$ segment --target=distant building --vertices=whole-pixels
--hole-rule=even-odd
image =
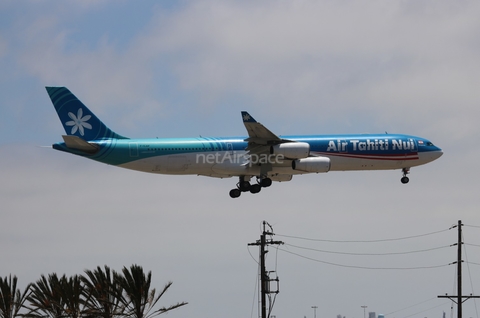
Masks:
[[[385,318],[384,314],[378,314],[377,318]],[[444,316],[444,318],[445,318],[445,317]]]
[[[376,313],[374,312],[369,312],[369,316],[367,317],[372,318],[377,318],[376,315]]]

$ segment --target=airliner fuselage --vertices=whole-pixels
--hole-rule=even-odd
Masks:
[[[242,112],[242,119],[249,135],[243,137],[193,138],[178,138],[132,139],[116,134],[107,127],[66,88],[46,87],[67,134],[63,136],[64,142],[54,144],[53,148],[112,165],[134,170],[152,173],[178,175],[198,175],[223,178],[240,177],[236,188],[230,191],[230,197],[238,197],[243,192],[259,193],[262,188],[271,186],[272,181],[290,181],[294,175],[335,171],[402,169],[403,174],[402,183],[408,183],[409,169],[435,160],[443,154],[441,150],[428,140],[424,138],[400,134],[303,135],[278,136],[254,119],[246,112]],[[257,177],[257,184],[249,184],[252,177]]]

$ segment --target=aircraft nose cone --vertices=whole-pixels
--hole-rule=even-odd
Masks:
[[[443,151],[439,148],[437,151],[433,151],[432,154],[432,160],[435,160],[439,158],[443,155]]]

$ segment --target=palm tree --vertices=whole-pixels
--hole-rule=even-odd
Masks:
[[[8,279],[0,277],[0,318],[13,318],[19,316],[19,312],[23,305],[29,293],[29,284],[22,294],[18,288],[17,290],[17,277],[9,275]]]
[[[31,285],[31,292],[27,299],[30,303],[27,307],[29,310],[27,316],[32,317],[38,317],[63,318],[63,309],[61,305],[60,280],[57,275],[54,273],[48,276],[48,278],[43,275],[41,277],[37,282]]]
[[[121,311],[120,303],[123,303],[122,298],[122,292],[117,281],[114,278],[115,272],[111,271],[109,267],[105,265],[104,271],[99,265],[94,271],[88,270],[85,271],[86,276],[82,276],[82,281],[84,285],[84,292],[88,316],[97,317],[110,318],[122,314]]]
[[[84,306],[85,302],[83,298],[84,291],[84,287],[80,276],[76,275],[67,279],[64,275],[60,281],[60,286],[61,302],[60,304],[63,309],[65,317],[75,318],[79,318],[83,316],[85,311]]]
[[[40,280],[30,286],[31,292],[27,299],[29,302],[27,317],[58,318],[66,318],[64,317],[77,318],[82,317],[84,313],[83,286],[80,278],[78,275],[68,278],[64,275],[59,279],[57,274],[53,273],[46,277],[42,275]]]
[[[177,304],[155,310],[153,309],[159,300],[165,293],[172,284],[172,282],[167,283],[159,294],[156,294],[156,289],[150,289],[151,281],[151,270],[146,276],[142,267],[137,265],[132,265],[129,270],[128,268],[124,267],[122,271],[123,275],[116,274],[116,279],[123,290],[123,295],[122,300],[126,316],[134,318],[150,318],[167,312],[174,309],[178,308],[187,304],[186,302],[177,303]]]

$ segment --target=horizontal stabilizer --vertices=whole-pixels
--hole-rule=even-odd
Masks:
[[[88,142],[77,136],[71,135],[64,135],[62,136],[67,147],[71,149],[74,149],[82,151],[89,153],[96,153],[99,149],[98,145],[91,143]]]

